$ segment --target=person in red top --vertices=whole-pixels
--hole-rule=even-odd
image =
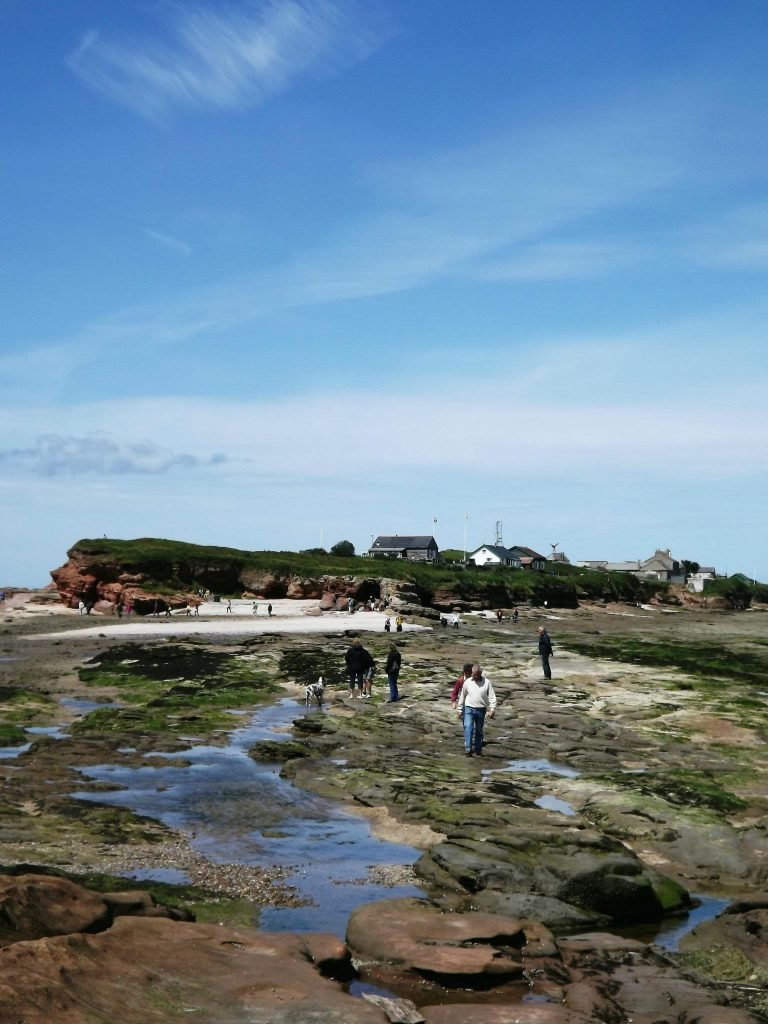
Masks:
[[[451,695],[452,706],[455,710],[463,684],[472,674],[472,663],[466,663],[463,667],[463,671],[454,685]]]

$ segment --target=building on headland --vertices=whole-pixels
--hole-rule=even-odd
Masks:
[[[682,562],[672,557],[669,549],[658,548],[650,558],[620,562],[612,562],[604,560],[582,560],[575,563],[577,567],[613,572],[625,572],[630,573],[642,579],[651,579],[687,585],[689,590],[699,592],[703,590],[707,582],[716,578],[715,567],[701,567],[695,572],[686,572],[686,566],[691,564]]]
[[[432,562],[439,560],[439,551],[438,546],[433,536],[399,536],[379,535],[373,542],[367,553],[369,557],[378,558],[401,559]]]
[[[467,561],[472,563],[477,567],[509,567],[517,569],[522,568],[519,561],[512,552],[503,546],[486,544],[467,555]]]
[[[509,548],[499,545],[485,544],[469,554],[467,560],[473,562],[476,567],[506,567],[525,570],[543,572],[546,565],[546,557],[530,548],[518,545]]]
[[[686,580],[686,585],[689,590],[695,593],[699,593],[703,591],[708,582],[710,582],[716,578],[715,568],[700,566],[697,572],[688,573]]]

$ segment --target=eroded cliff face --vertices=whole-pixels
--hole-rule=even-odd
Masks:
[[[124,566],[114,561],[73,548],[65,564],[50,573],[62,601],[67,607],[76,608],[81,601],[97,610],[112,611],[117,605],[130,606],[140,614],[151,613],[155,607],[182,608],[189,604],[199,603],[204,592],[271,598],[318,599],[322,611],[345,607],[350,597],[360,604],[371,598],[384,600],[388,608],[397,613],[436,617],[438,612],[424,604],[427,595],[421,595],[414,584],[407,581],[373,577],[326,575],[308,577],[289,572],[271,571],[230,564],[171,563]]]

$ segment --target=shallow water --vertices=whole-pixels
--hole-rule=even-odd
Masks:
[[[29,750],[32,744],[29,743],[12,746],[0,747],[0,759],[11,759],[15,758]]]
[[[578,778],[582,772],[565,765],[554,763],[546,759],[520,759],[510,761],[503,768],[483,770],[480,774],[484,777],[500,773],[526,772],[531,773],[548,773],[570,778]]]
[[[699,901],[699,905],[690,910],[688,915],[668,917],[660,923],[651,925],[647,924],[621,928],[615,927],[611,930],[620,935],[632,937],[661,947],[670,951],[676,951],[683,936],[699,925],[719,915],[728,905],[730,901],[691,893],[692,899]]]
[[[300,789],[278,775],[279,766],[254,761],[246,752],[258,739],[289,739],[286,729],[299,716],[318,713],[288,698],[254,713],[246,725],[233,731],[225,746],[192,745],[189,749],[151,756],[168,759],[167,765],[132,768],[105,764],[80,770],[90,779],[126,787],[112,792],[74,793],[80,799],[119,806],[156,819],[191,836],[191,846],[215,862],[291,868],[289,883],[313,901],[311,906],[265,908],[259,915],[260,926],[272,930],[324,930],[343,936],[349,914],[355,907],[377,899],[424,895],[415,885],[388,887],[367,880],[370,865],[411,865],[420,854],[414,848],[375,840],[365,819],[345,813],[339,805]],[[146,873],[145,878],[158,877],[157,873]]]
[[[571,805],[565,801],[552,795],[543,795],[534,801],[535,805],[543,809],[550,810],[569,816],[576,816],[577,813]]]

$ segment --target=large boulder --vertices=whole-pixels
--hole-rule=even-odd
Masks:
[[[16,942],[78,932],[97,933],[111,926],[116,917],[126,915],[177,918],[183,915],[177,910],[158,905],[149,893],[142,891],[114,893],[99,893],[85,888],[66,878],[54,875],[30,873],[18,875],[0,875],[0,946],[6,946]]]
[[[469,893],[482,893],[486,910],[501,911],[504,903],[494,903],[494,895],[524,894],[547,897],[558,902],[537,907],[545,923],[553,927],[570,907],[609,919],[616,924],[658,920],[667,913],[690,906],[690,897],[683,887],[643,864],[635,855],[620,843],[587,829],[521,828],[514,835],[485,828],[480,832],[469,827],[453,833],[423,856],[416,866],[417,874],[436,883],[450,877]]]
[[[425,975],[461,978],[466,985],[483,984],[488,975],[511,977],[521,977],[523,972],[523,949],[530,944],[533,955],[556,954],[554,940],[548,930],[536,922],[522,921],[484,913],[446,914],[420,900],[414,899],[396,899],[363,905],[354,911],[348,920],[346,942],[356,957],[396,965],[402,970],[415,971]]]

